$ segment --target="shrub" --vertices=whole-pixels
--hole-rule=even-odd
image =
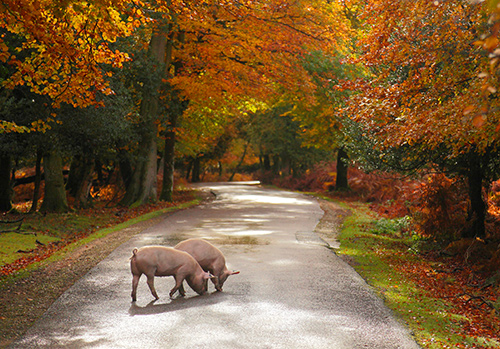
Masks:
[[[463,181],[458,178],[449,178],[442,174],[432,174],[427,176],[417,189],[412,192],[413,199],[411,208],[415,222],[415,230],[422,236],[443,239],[452,239],[457,238],[460,232],[466,226],[467,204],[468,206],[466,187]]]

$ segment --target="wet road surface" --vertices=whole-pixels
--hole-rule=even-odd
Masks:
[[[406,329],[393,316],[355,271],[334,254],[313,231],[323,213],[315,199],[295,193],[241,184],[207,184],[216,195],[216,201],[167,216],[162,222],[138,235],[118,248],[59,298],[44,315],[26,334],[13,344],[12,348],[84,348],[349,348],[418,348]],[[137,302],[132,303],[130,295],[132,278],[128,260],[134,247],[157,244],[171,246],[182,240],[192,237],[206,238],[221,249],[226,257],[228,268],[241,271],[238,275],[230,276],[224,285],[224,292],[215,292],[213,285],[209,284],[209,293],[200,297],[185,284],[187,297],[170,299],[168,295],[174,284],[173,277],[155,278],[155,286],[160,298],[156,303],[146,284],[145,275],[141,278],[137,293]]]

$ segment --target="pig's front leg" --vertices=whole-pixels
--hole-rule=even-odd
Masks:
[[[184,279],[184,278],[179,277],[175,276],[174,277],[176,283],[174,287],[170,292],[170,298],[173,298],[173,296],[178,289],[180,294],[183,298],[185,295],[185,291],[182,284]]]
[[[211,280],[215,287],[217,291],[222,292],[222,287],[221,287],[219,282],[219,278],[220,277],[216,276],[211,279]]]
[[[183,281],[180,285],[179,290],[179,292],[183,298],[185,295],[185,291],[183,285]]]

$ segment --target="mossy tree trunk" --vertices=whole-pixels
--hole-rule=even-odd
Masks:
[[[43,164],[45,180],[45,184],[44,199],[40,211],[43,212],[47,212],[64,213],[69,211],[64,182],[63,171],[62,158],[58,150],[53,150],[43,155]]]
[[[135,169],[126,193],[121,202],[122,205],[129,206],[136,206],[157,201],[157,126],[156,122],[159,117],[159,96],[158,92],[161,82],[161,77],[157,81],[157,86],[148,86],[147,89],[153,93],[144,93],[142,103],[141,101],[140,116],[142,121],[140,126],[141,134],[141,138],[138,147],[138,154]],[[164,69],[167,39],[165,32],[160,27],[159,31],[154,33],[149,44],[149,53],[153,60],[158,63],[156,68],[160,77],[165,73]]]

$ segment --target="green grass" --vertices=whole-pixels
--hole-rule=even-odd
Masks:
[[[439,349],[444,348],[500,348],[500,343],[483,338],[475,338],[462,335],[461,325],[473,321],[462,316],[454,314],[449,306],[424,290],[420,289],[409,277],[396,271],[394,263],[406,261],[418,261],[419,255],[410,252],[408,247],[414,243],[411,237],[395,233],[394,226],[401,222],[394,222],[380,221],[369,209],[367,205],[361,204],[349,204],[341,203],[342,206],[350,209],[353,214],[345,219],[339,238],[341,246],[338,254],[350,256],[354,261],[353,266],[364,279],[373,287],[375,291],[395,313],[401,319],[407,323],[417,341],[422,347]]]
[[[98,228],[106,224],[114,218],[108,213],[104,212],[100,214],[89,216],[81,215],[77,212],[71,212],[73,213],[59,214],[54,213],[43,216],[38,215],[32,216],[27,216],[22,226],[22,231],[33,231],[42,232],[47,235],[63,239],[72,237],[93,228]]]
[[[46,244],[54,241],[58,241],[59,238],[46,235],[42,235],[38,234],[35,236],[34,234],[24,235],[25,234],[9,233],[4,233],[0,234],[0,265],[8,264],[13,262],[19,258],[24,254],[18,250],[29,251],[36,248],[38,245],[36,241],[37,240],[41,243]]]

